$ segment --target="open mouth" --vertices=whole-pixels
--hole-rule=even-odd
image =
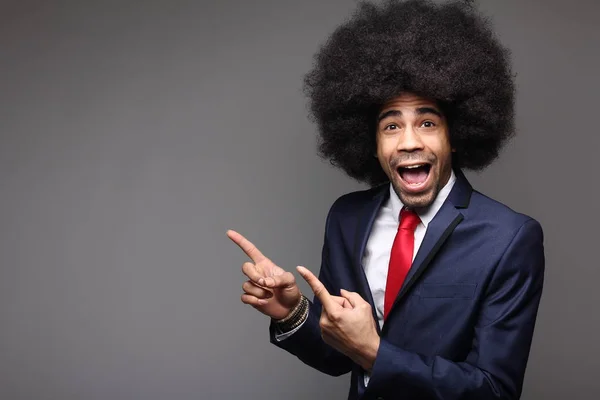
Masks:
[[[427,181],[429,176],[429,173],[431,169],[431,165],[427,163],[420,163],[422,164],[417,164],[397,167],[397,171],[399,176],[403,182],[408,188],[415,189],[419,189],[423,187]]]

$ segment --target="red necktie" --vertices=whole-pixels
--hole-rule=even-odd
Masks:
[[[414,247],[414,232],[417,226],[420,222],[418,215],[413,211],[403,208],[400,213],[400,222],[396,236],[392,247],[385,291],[384,308],[384,320],[385,320],[395,300],[407,274],[411,266]]]

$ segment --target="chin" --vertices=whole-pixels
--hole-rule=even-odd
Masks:
[[[404,206],[412,209],[427,208],[432,204],[436,197],[436,193],[432,192],[417,195],[413,194],[408,194],[400,193],[399,197]]]
[[[393,182],[393,187],[395,192],[401,200],[402,204],[408,208],[414,209],[425,208],[429,207],[434,201],[439,191],[436,189],[436,185],[433,185],[420,192],[408,192],[404,189],[404,185],[397,182]]]
[[[425,208],[430,206],[434,201],[439,191],[437,179],[436,180],[434,174],[428,174],[427,179],[422,183],[420,188],[415,188],[414,186],[410,185],[398,174],[394,177],[394,181],[392,181],[394,190],[405,207],[414,209]]]

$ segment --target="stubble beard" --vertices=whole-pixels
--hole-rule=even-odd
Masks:
[[[393,189],[400,199],[404,206],[410,209],[420,209],[427,208],[433,203],[440,191],[439,179],[432,188],[423,193],[413,194],[409,194],[403,193],[395,182],[392,182]]]

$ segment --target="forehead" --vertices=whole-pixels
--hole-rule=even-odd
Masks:
[[[385,102],[380,109],[380,113],[394,109],[402,111],[413,112],[421,108],[431,108],[440,111],[440,109],[436,101],[433,99],[421,96],[411,93],[404,93]]]

